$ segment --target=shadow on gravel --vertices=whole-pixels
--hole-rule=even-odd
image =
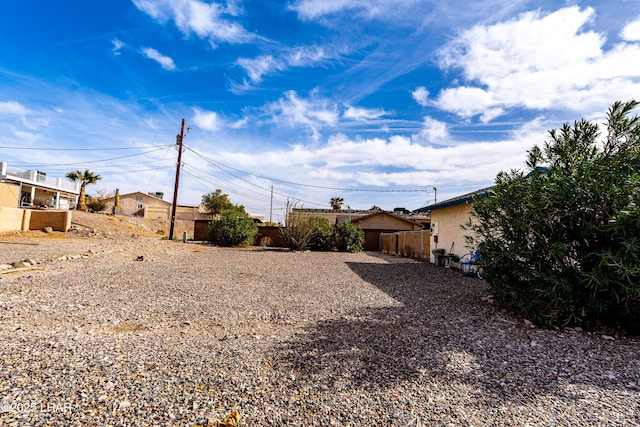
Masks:
[[[638,344],[606,341],[597,336],[529,328],[515,319],[505,318],[481,298],[487,294],[485,283],[477,279],[463,277],[456,272],[428,264],[392,260],[388,263],[348,263],[349,268],[361,278],[400,302],[401,306],[378,308],[363,308],[337,319],[317,322],[294,340],[282,343],[277,350],[281,370],[291,371],[313,383],[325,385],[331,389],[360,391],[386,388],[404,382],[431,383],[431,387],[450,386],[470,388],[475,404],[488,408],[504,405],[507,400],[519,405],[550,395],[566,401],[575,401],[579,399],[571,390],[577,385],[638,393],[635,384],[640,373]]]

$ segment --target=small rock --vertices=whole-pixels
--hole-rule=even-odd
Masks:
[[[8,264],[0,264],[0,270],[7,270],[12,268],[12,265]]]
[[[13,263],[12,262],[12,267],[15,268],[21,268],[30,266],[32,264],[27,263],[24,261],[18,261]]]
[[[603,333],[602,338],[605,340],[615,340],[615,338],[614,337],[609,335],[604,335]]]
[[[44,227],[43,230],[44,233],[51,233],[53,232],[53,228],[51,227]]]

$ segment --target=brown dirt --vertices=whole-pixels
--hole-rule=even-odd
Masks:
[[[170,219],[148,219],[131,216],[117,216],[95,213],[90,213],[74,211],[72,215],[71,230],[66,233],[58,232],[48,233],[38,230],[0,233],[1,239],[6,240],[12,238],[32,238],[63,239],[69,237],[76,237],[80,234],[92,233],[96,234],[138,237],[163,237],[169,235],[170,227]],[[174,239],[181,239],[185,230],[188,238],[192,238],[194,230],[194,221],[176,220],[174,227]]]
[[[168,236],[170,228],[170,220],[166,219],[147,219],[139,217],[121,215],[117,216],[95,213],[73,212],[72,221],[72,226],[81,229],[93,229],[103,233],[114,234],[133,234],[143,236]],[[176,220],[174,226],[174,238],[180,238],[185,230],[188,236],[192,238],[194,225],[193,221],[180,220]]]

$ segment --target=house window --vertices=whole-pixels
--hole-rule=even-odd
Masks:
[[[385,222],[385,215],[378,215],[378,222]]]
[[[142,201],[142,196],[136,196],[135,199],[137,201]]]
[[[142,209],[143,207],[143,205],[142,204],[138,204],[138,209]]]

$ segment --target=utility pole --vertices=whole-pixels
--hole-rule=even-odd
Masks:
[[[269,219],[270,227],[273,223],[272,222],[272,218],[273,200],[273,184],[271,187],[270,210]]]
[[[173,199],[171,215],[169,236],[169,240],[173,240],[174,229],[175,221],[175,217],[177,205],[177,201],[179,184],[180,171],[181,163],[181,156],[183,147],[184,127],[185,123],[185,119],[183,117],[182,121],[180,134],[176,136],[176,143],[178,146],[178,156],[176,172],[174,192]]]
[[[437,203],[437,189],[434,185],[433,189],[434,191],[434,204]]]

